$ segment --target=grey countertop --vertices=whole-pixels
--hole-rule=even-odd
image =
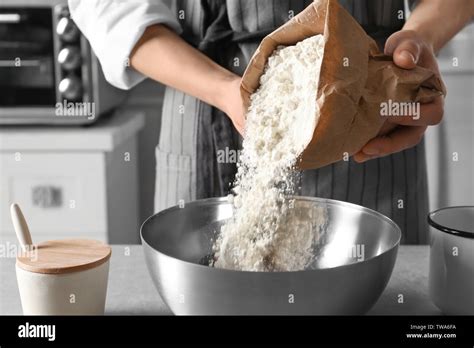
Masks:
[[[146,268],[142,247],[138,245],[113,245],[106,305],[106,315],[168,315],[172,314],[168,307],[164,304],[154,286]],[[399,250],[396,265],[388,285],[378,301],[368,314],[373,315],[437,315],[441,314],[438,308],[430,301],[428,293],[428,280],[429,246],[401,246]],[[0,315],[13,315],[22,314],[19,294],[16,282],[14,257],[1,257],[0,262]],[[399,303],[400,295],[403,295],[403,303]]]

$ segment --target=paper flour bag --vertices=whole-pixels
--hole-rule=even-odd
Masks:
[[[263,73],[268,58],[279,45],[290,46],[309,37],[319,34],[323,34],[325,43],[316,99],[320,115],[312,137],[302,155],[298,166],[302,169],[318,168],[341,160],[347,152],[350,156],[357,152],[371,139],[377,135],[386,119],[380,116],[381,102],[425,102],[446,92],[443,83],[432,71],[419,67],[412,70],[401,69],[395,66],[391,58],[382,54],[379,50],[374,40],[370,38],[352,16],[340,6],[336,0],[316,0],[302,12],[263,39],[259,47],[252,58],[244,74],[241,85],[241,92],[245,108],[249,106],[251,94],[258,89],[260,77]],[[311,125],[310,118],[307,123]]]

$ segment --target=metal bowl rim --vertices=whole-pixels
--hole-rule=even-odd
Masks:
[[[266,275],[289,274],[308,272],[318,272],[333,269],[341,269],[346,267],[350,267],[370,261],[374,260],[390,252],[399,246],[401,239],[401,231],[398,225],[392,220],[386,216],[374,210],[356,204],[332,199],[314,197],[300,196],[293,197],[298,200],[332,204],[335,205],[343,206],[361,211],[377,217],[390,224],[398,234],[397,241],[390,247],[378,255],[362,261],[333,267],[315,269],[292,271],[274,271],[270,272],[248,271],[216,268],[187,261],[171,256],[160,251],[147,242],[143,235],[143,230],[145,225],[152,220],[173,210],[182,209],[177,205],[170,207],[148,217],[142,224],[140,228],[140,235],[142,242],[152,249],[155,252],[164,257],[193,267],[204,268],[211,272],[231,272]],[[210,198],[202,199],[186,203],[186,205],[200,205],[225,203],[229,203],[227,197],[214,197]]]

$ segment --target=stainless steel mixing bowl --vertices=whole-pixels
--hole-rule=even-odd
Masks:
[[[236,315],[241,314],[285,314],[300,315],[315,314],[326,315],[363,314],[371,308],[383,291],[391,275],[396,258],[401,234],[399,227],[391,220],[379,213],[357,205],[326,199],[297,197],[295,208],[311,209],[318,206],[325,208],[327,219],[326,230],[314,262],[308,270],[289,272],[250,272],[219,269],[203,265],[212,251],[212,242],[221,224],[232,215],[232,207],[226,198],[212,198],[188,203],[183,207],[176,206],[158,213],[145,221],[141,229],[141,234],[147,265],[153,280],[164,301],[175,314],[207,315],[214,314]]]

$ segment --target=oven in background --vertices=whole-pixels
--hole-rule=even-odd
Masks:
[[[3,0],[0,6],[0,124],[83,124],[95,122],[99,116],[112,109],[123,101],[126,92],[116,88],[107,83],[98,62],[87,41],[82,35],[70,17],[66,0],[52,0]]]

